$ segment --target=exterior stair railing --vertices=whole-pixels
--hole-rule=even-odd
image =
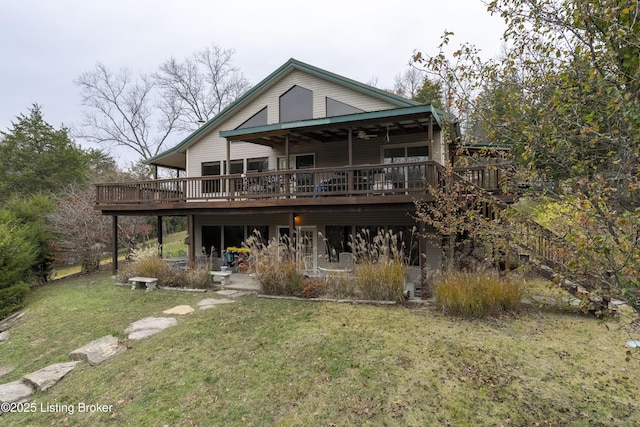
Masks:
[[[478,208],[487,218],[499,220],[506,235],[510,255],[528,259],[544,277],[556,281],[560,287],[583,301],[593,290],[600,290],[605,294],[598,296],[592,295],[588,297],[592,310],[596,311],[608,308],[611,286],[604,278],[598,277],[588,271],[589,265],[583,265],[575,245],[515,209],[495,195],[463,177],[455,171],[441,166],[438,170],[439,178],[442,182],[439,187],[444,189],[456,186],[460,203],[464,206]]]

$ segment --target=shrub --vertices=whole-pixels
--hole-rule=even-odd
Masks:
[[[382,260],[378,262],[365,261],[355,266],[355,286],[364,299],[402,302],[404,299],[403,294],[405,279],[405,266],[398,262],[391,260]]]
[[[402,302],[404,299],[403,294],[406,268],[405,259],[405,245],[401,237],[389,230],[385,232],[380,231],[375,236],[371,236],[368,230],[363,229],[350,243],[354,251],[358,264],[354,265],[355,281],[355,287],[364,299]]]
[[[247,244],[250,248],[255,260],[254,264],[258,281],[261,283],[263,293],[271,295],[291,295],[300,296],[302,291],[303,281],[303,276],[297,264],[293,259],[295,252],[293,247],[288,238],[284,237],[279,239],[273,238],[266,244],[261,240],[261,236],[257,233],[247,239]]]
[[[32,269],[37,259],[37,249],[34,243],[28,237],[30,232],[27,227],[10,221],[0,211],[0,319],[21,308],[26,294],[30,286],[23,284],[32,277]]]
[[[356,281],[352,275],[341,275],[334,275],[328,282],[327,280],[325,287],[326,295],[335,298],[353,298],[358,296]]]
[[[481,271],[477,272],[448,272],[434,286],[437,307],[447,314],[458,316],[481,318],[492,315],[497,315],[510,311],[517,311],[520,306],[520,301],[524,291],[524,285],[507,277],[502,277],[495,273]]]
[[[22,282],[11,286],[0,289],[0,320],[23,307],[25,298],[29,291],[29,285]]]
[[[303,277],[299,271],[295,262],[284,260],[276,260],[268,262],[266,257],[261,257],[261,261],[257,267],[258,270],[257,277],[262,286],[262,290],[265,294],[274,295],[300,295]]]
[[[272,239],[266,245],[261,239],[259,234],[255,234],[246,240],[254,258],[257,277],[265,294],[299,296],[310,298],[325,295],[338,298],[360,297],[373,300],[387,300],[402,302],[405,279],[404,245],[401,239],[391,231],[380,233],[372,238],[368,235],[368,231],[363,231],[352,244],[358,264],[354,265],[354,275],[333,276],[327,281],[302,277],[303,268],[293,260],[295,250],[286,237],[279,239]]]
[[[211,286],[211,279],[209,273],[209,271],[206,267],[206,265],[196,265],[196,267],[192,269],[182,270],[178,270],[173,274],[177,273],[181,275],[186,283],[185,287],[188,287],[198,289],[203,289]]]
[[[318,278],[304,277],[302,283],[301,296],[305,298],[316,298],[320,297],[324,295],[326,291],[326,282],[323,280]]]
[[[172,273],[169,264],[159,257],[156,248],[148,248],[133,251],[133,260],[128,264],[119,270],[117,278],[121,282],[126,282],[129,278],[137,276],[154,277],[158,279],[158,285],[165,285],[171,282]]]

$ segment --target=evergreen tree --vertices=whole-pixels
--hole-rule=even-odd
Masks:
[[[75,182],[86,182],[89,178],[89,163],[90,157],[70,139],[68,130],[64,128],[56,129],[45,121],[39,105],[34,104],[27,115],[21,114],[10,130],[0,133],[0,201],[7,201],[13,194],[25,195],[43,192],[58,192],[70,183]]]

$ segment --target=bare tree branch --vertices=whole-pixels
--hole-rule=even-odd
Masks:
[[[232,58],[235,52],[230,49],[223,49],[217,45],[213,44],[203,50],[195,53],[181,63],[173,58],[162,64],[159,71],[154,76],[156,83],[162,92],[163,108],[169,111],[180,111],[176,126],[180,131],[194,131],[199,124],[212,118],[228,105],[249,89],[250,85],[239,70],[232,63]]]
[[[213,44],[203,50],[195,53],[182,63],[172,58],[161,65],[158,72],[151,75],[144,74],[134,75],[127,67],[113,73],[106,65],[98,63],[94,70],[83,73],[74,81],[80,89],[83,106],[88,108],[84,112],[80,130],[74,135],[90,142],[123,147],[133,152],[143,160],[152,158],[165,149],[172,136],[179,132],[192,132],[199,124],[212,118],[250,87],[248,82],[237,68],[232,65],[233,50],[223,49]]]

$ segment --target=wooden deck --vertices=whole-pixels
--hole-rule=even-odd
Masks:
[[[96,184],[96,208],[104,213],[123,212],[146,214],[169,212],[174,214],[186,210],[285,208],[297,207],[306,208],[341,205],[381,205],[411,203],[416,199],[428,199],[428,188],[442,186],[443,166],[433,161],[420,162],[367,165],[331,168],[322,168],[229,175],[167,179],[133,182]],[[472,183],[492,193],[499,193],[503,170],[494,166],[469,168],[459,168],[455,171]]]

